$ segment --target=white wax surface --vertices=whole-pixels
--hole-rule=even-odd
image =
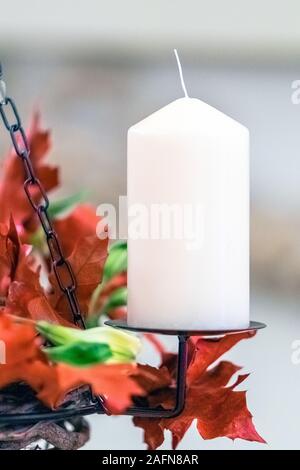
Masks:
[[[171,103],[130,128],[128,132],[128,205],[143,204],[149,211],[153,204],[188,204],[200,211],[198,219],[200,230],[194,248],[188,247],[186,239],[134,239],[129,232],[128,243],[128,322],[131,326],[182,329],[215,329],[246,328],[249,323],[249,134],[247,128],[198,99],[182,98]]]

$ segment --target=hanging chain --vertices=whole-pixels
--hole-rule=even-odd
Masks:
[[[85,323],[81,312],[76,293],[76,279],[69,261],[65,258],[57,235],[54,229],[48,213],[49,205],[49,200],[45,190],[36,175],[30,159],[30,147],[14,100],[6,95],[6,85],[2,77],[2,67],[0,62],[0,112],[3,123],[10,136],[15,152],[22,162],[25,170],[25,176],[24,189],[30,204],[37,215],[39,219],[45,235],[51,257],[53,270],[59,287],[67,299],[73,316],[74,323],[78,326],[85,328]],[[12,116],[10,121],[9,115]]]

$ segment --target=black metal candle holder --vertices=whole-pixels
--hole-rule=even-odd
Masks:
[[[256,331],[267,326],[259,322],[250,322],[249,327],[244,329],[214,330],[169,330],[154,328],[141,328],[129,326],[125,321],[111,320],[106,322],[106,325],[116,328],[142,333],[151,333],[174,336],[178,336],[178,357],[176,387],[176,400],[174,408],[167,410],[161,407],[153,408],[138,406],[134,406],[127,409],[123,414],[140,417],[157,418],[170,418],[178,416],[183,410],[185,402],[186,377],[187,365],[187,355],[188,351],[187,342],[188,338],[192,336],[199,336],[203,338],[218,337],[226,335],[232,335],[247,332]],[[61,408],[57,410],[50,411],[45,408],[45,411],[30,413],[0,414],[0,425],[14,425],[34,423],[42,421],[49,421],[56,422],[63,421],[78,416],[85,416],[93,414],[108,414],[101,400],[96,400],[87,405],[81,406]]]
[[[263,323],[252,321],[247,329],[209,330],[181,330],[150,328],[145,328],[133,327],[127,324],[126,320],[108,320],[105,325],[139,333],[149,333],[173,336],[178,336],[178,357],[176,383],[176,397],[174,409],[165,409],[161,407],[156,408],[142,407],[131,407],[124,413],[127,415],[131,415],[141,417],[156,418],[154,417],[165,418],[172,418],[177,416],[183,411],[185,403],[186,380],[188,348],[187,341],[191,336],[198,336],[203,338],[218,337],[230,334],[232,335],[244,332],[256,331],[267,327]]]

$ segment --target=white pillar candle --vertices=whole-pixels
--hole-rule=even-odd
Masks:
[[[197,99],[186,97],[171,103],[130,128],[128,132],[128,197],[129,219],[128,248],[128,324],[137,327],[169,329],[197,329],[201,330],[246,328],[249,324],[249,134],[247,128],[205,103]],[[164,204],[162,212],[171,207],[189,208],[197,216],[198,227],[195,238],[191,243],[184,237],[180,238],[176,232],[159,237],[153,216],[160,204]]]

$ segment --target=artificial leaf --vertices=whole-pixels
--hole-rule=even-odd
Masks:
[[[111,317],[118,318],[124,317],[124,312],[119,313],[119,309],[127,305],[127,294],[125,290],[120,291],[115,294],[115,291],[119,289],[127,286],[127,243],[123,241],[119,241],[112,244],[109,249],[108,256],[105,263],[102,282],[97,287],[93,293],[89,307],[89,315],[88,324],[94,326],[103,312]]]
[[[94,325],[98,323],[99,316],[103,313],[104,307],[110,302],[110,297],[114,295],[114,292],[127,287],[127,273],[121,272],[123,273],[118,274],[112,278],[106,283],[102,283],[97,286],[92,295],[89,305],[89,318],[88,320],[89,324]],[[117,306],[112,309],[108,311],[106,308],[106,312],[110,318],[123,318],[126,314],[126,310],[124,313],[124,307],[127,303],[127,295],[124,295],[127,291],[121,291],[123,296],[123,300]],[[119,316],[117,311],[120,311],[120,309],[122,310]]]
[[[110,348],[112,355],[111,359],[115,362],[130,362],[135,361],[137,355],[140,350],[141,346],[140,340],[136,335],[114,328],[103,326],[105,327],[98,327],[85,330],[81,330],[76,328],[65,327],[60,325],[56,325],[43,321],[37,322],[37,330],[48,340],[55,345],[62,346],[74,344],[79,345],[92,344],[107,344]]]
[[[85,367],[106,362],[113,356],[112,352],[108,344],[96,342],[92,343],[92,342],[87,343],[81,342],[75,342],[67,345],[45,348],[43,350],[44,352],[51,361],[56,362],[60,362],[80,367]]]
[[[20,253],[20,244],[16,229],[12,218],[10,218],[9,225],[0,222],[0,297],[3,297],[7,295],[9,285],[14,278],[15,274],[18,264]]]
[[[87,195],[87,191],[82,190],[72,195],[55,201],[51,201],[51,205],[49,207],[48,214],[51,219],[53,219],[61,216],[75,207],[80,203],[81,203],[86,200]]]
[[[103,282],[106,283],[117,275],[127,271],[127,243],[123,241],[118,241],[110,246],[108,256],[104,267]]]
[[[105,396],[108,408],[114,413],[121,412],[130,405],[134,395],[141,395],[145,393],[132,376],[136,371],[136,366],[131,364],[98,365],[90,367],[80,368],[62,364],[50,364],[40,348],[40,342],[33,324],[25,324],[14,321],[5,313],[1,313],[0,318],[0,339],[5,345],[6,354],[5,363],[0,366],[0,388],[21,381],[26,382],[37,394],[38,398],[53,409],[61,403],[68,392],[83,385],[90,385],[95,395]]]
[[[37,264],[33,256],[31,256],[27,246],[21,245],[17,234],[13,220],[11,218],[9,229],[4,232],[0,230],[0,285],[6,287],[5,298],[5,305],[8,310],[12,314],[37,320],[46,320],[66,323],[60,315],[54,310],[46,297],[43,289],[40,284],[40,268]]]
[[[5,359],[0,367],[0,388],[20,381],[24,381],[36,391],[40,389],[45,381],[51,382],[55,375],[54,371],[44,362],[40,347],[40,341],[38,337],[33,324],[27,324],[16,322],[4,311],[0,316],[0,339],[5,346]]]
[[[225,436],[232,439],[240,438],[251,441],[264,442],[255,429],[246,401],[246,391],[236,391],[236,387],[246,379],[248,375],[240,376],[233,385],[228,386],[229,381],[240,368],[229,362],[222,362],[213,368],[209,368],[217,359],[239,341],[253,336],[247,333],[242,333],[238,335],[228,335],[221,338],[208,339],[198,338],[190,343],[192,347],[187,373],[188,378],[185,408],[179,416],[171,419],[157,419],[151,420],[143,418],[134,418],[134,424],[144,430],[144,437],[149,449],[155,449],[163,443],[165,430],[171,431],[173,448],[176,448],[195,419],[197,420],[197,428],[201,436],[205,439],[211,439]],[[149,394],[147,398],[150,406],[162,406],[167,409],[174,407],[175,401],[174,388],[162,385],[160,390],[156,389],[155,394]],[[174,381],[174,373],[177,356],[173,354],[167,355],[163,352],[163,367],[166,367]]]
[[[24,226],[32,217],[32,208],[29,203],[23,188],[24,178],[24,168],[21,160],[12,149],[6,159],[3,167],[2,176],[0,183],[0,220],[7,223],[12,213],[17,224]],[[35,113],[32,120],[29,130],[27,134],[30,150],[31,161],[38,178],[42,181],[46,191],[53,189],[58,185],[58,169],[47,165],[43,162],[50,147],[50,135],[48,131],[42,130],[40,123],[40,117],[38,113]],[[39,188],[35,187],[32,192],[33,199],[37,202],[40,197]]]
[[[70,325],[70,322],[57,312],[52,306],[41,287],[36,288],[28,283],[15,281],[10,286],[8,296],[6,302],[6,306],[9,312],[19,316],[32,319],[36,321],[43,320],[66,325]]]
[[[108,365],[102,364],[86,368],[77,368],[63,364],[59,364],[53,367],[56,374],[55,380],[43,387],[38,394],[39,398],[51,407],[55,407],[59,405],[67,393],[86,384],[90,385],[94,394],[104,396],[107,408],[114,414],[120,413],[131,405],[133,396],[143,395],[145,393],[132,377],[131,377],[135,370],[135,365],[123,364]]]
[[[17,232],[13,219],[11,218],[8,228],[3,224],[0,225],[0,276],[1,296],[5,296],[4,303],[10,313],[24,317],[35,319],[45,319],[57,322],[63,321],[50,305],[40,285],[40,268],[35,266],[35,260],[28,252],[28,247],[20,244],[19,238]]]
[[[64,252],[66,256],[70,256],[79,240],[89,236],[96,236],[96,228],[99,221],[100,217],[96,215],[96,210],[91,205],[85,204],[81,204],[76,207],[69,216],[62,219],[55,220],[54,225],[55,230],[61,241]]]
[[[239,368],[228,362],[222,362],[212,371],[206,371],[196,385],[192,385],[188,390],[185,408],[182,414],[176,419],[166,420],[161,424],[163,428],[171,431],[173,436],[173,446],[176,447],[181,440],[187,429],[189,423],[191,424],[197,418],[197,428],[199,432],[204,439],[211,439],[225,436],[233,440],[239,438],[251,441],[265,442],[256,431],[252,421],[252,416],[247,408],[246,399],[246,392],[242,391],[236,391],[235,387],[244,380],[247,376],[240,376],[234,385],[228,387],[227,385],[232,376]]]
[[[37,397],[45,404],[51,408],[55,408],[61,404],[68,393],[73,390],[85,385],[90,385],[92,390],[95,395],[105,396],[106,406],[112,413],[117,414],[122,412],[131,405],[133,396],[144,395],[143,391],[131,376],[134,372],[135,366],[129,364],[99,365],[88,367],[76,367],[64,364],[51,365],[42,360],[38,360],[24,361],[13,365],[7,364],[1,366],[0,381],[0,388],[15,382],[23,381],[29,385],[37,393]]]
[[[144,441],[147,445],[149,450],[154,450],[161,446],[165,439],[163,426],[160,425],[160,421],[156,419],[152,418],[148,418],[134,417],[133,420],[134,425],[143,429],[144,433]]]
[[[52,223],[55,218],[63,216],[67,212],[71,211],[76,205],[84,200],[86,196],[86,191],[81,191],[73,195],[57,200],[51,202],[48,209],[48,216]],[[36,231],[29,236],[28,241],[30,244],[44,254],[48,255],[49,251],[47,246],[44,232],[42,227],[38,227]]]
[[[138,364],[136,371],[134,376],[137,382],[147,393],[151,393],[155,391],[172,385],[172,378],[167,368],[165,367],[156,368],[148,365],[144,365]]]
[[[125,287],[121,287],[113,292],[109,297],[102,310],[103,312],[109,315],[110,312],[115,309],[127,305],[127,288]]]
[[[103,240],[99,240],[95,235],[82,238],[78,241],[72,253],[68,259],[73,269],[76,279],[77,289],[76,289],[82,313],[87,313],[89,303],[92,293],[98,284],[101,282],[103,269],[107,254],[107,239]],[[70,314],[70,309],[65,297],[59,288],[58,284],[53,272],[52,272],[49,279],[54,291],[50,297],[52,305],[55,310],[63,313],[68,320],[72,321]],[[70,282],[69,275],[66,282]]]
[[[40,351],[38,347],[40,342],[37,339],[37,333],[33,325],[13,322],[5,309],[0,315],[0,340],[5,347],[5,361],[1,361],[0,372],[0,377],[4,373],[7,363],[10,367],[25,361],[29,361],[38,356]]]
[[[242,333],[231,335],[226,335],[220,338],[207,339],[195,337],[189,342],[189,351],[192,356],[189,365],[187,376],[188,384],[193,383],[207,368],[239,342],[244,339],[248,339],[255,336],[255,332],[242,332]]]

